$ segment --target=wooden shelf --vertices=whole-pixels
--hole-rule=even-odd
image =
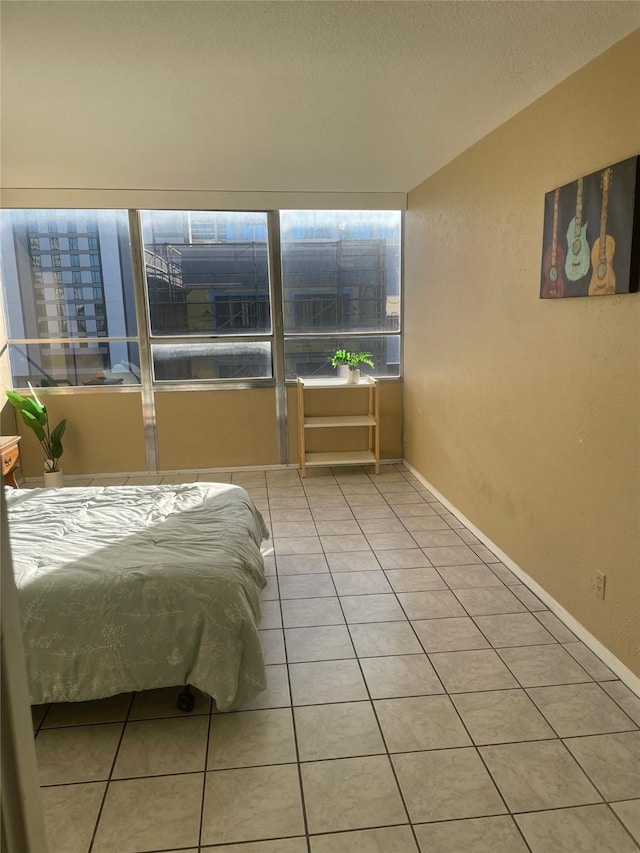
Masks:
[[[305,454],[305,465],[309,467],[318,466],[331,466],[357,464],[375,464],[376,460],[375,453],[365,450],[363,451],[346,451],[318,452]]]
[[[379,385],[376,379],[371,377],[363,377],[358,384],[348,384],[345,380],[331,379],[297,379],[298,420],[298,446],[300,470],[304,478],[306,466],[328,466],[374,464],[376,474],[379,474]],[[354,390],[359,388],[367,390],[366,400],[361,396],[353,398],[367,405],[367,410],[361,414],[343,415],[333,414],[305,417],[305,391],[339,390]],[[305,435],[307,430],[314,429],[366,428],[368,432],[368,450],[338,450],[318,452],[307,452]]]
[[[343,427],[376,426],[376,421],[374,417],[369,415],[363,415],[310,417],[305,417],[304,424],[305,429],[312,428],[335,428]]]

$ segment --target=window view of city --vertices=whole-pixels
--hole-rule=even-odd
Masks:
[[[332,375],[331,354],[339,348],[370,352],[376,367],[371,372],[378,376],[400,376],[401,214],[393,211],[288,211],[280,213],[282,305],[272,306],[266,212],[141,211],[148,319],[136,318],[130,238],[127,211],[4,210],[1,229],[2,273],[14,386],[125,384],[140,383],[138,332],[150,336],[154,381],[248,380],[273,378],[273,313],[282,311],[286,379],[302,375]]]
[[[15,210],[1,212],[0,235],[3,287],[14,387],[26,387],[28,382],[38,386],[82,385],[138,383],[140,379],[129,231],[126,211]],[[112,338],[132,338],[115,342]]]

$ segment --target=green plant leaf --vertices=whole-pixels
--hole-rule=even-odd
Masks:
[[[31,428],[40,442],[44,442],[46,439],[46,434],[41,424],[36,416],[30,411],[23,409],[21,413],[23,420],[27,426]]]
[[[63,453],[63,449],[61,441],[62,436],[66,428],[66,418],[59,423],[51,433],[50,442],[50,452],[51,450],[50,458],[56,460],[61,457]]]

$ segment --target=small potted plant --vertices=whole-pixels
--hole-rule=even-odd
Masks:
[[[332,358],[331,363],[333,367],[337,367],[337,376],[346,380],[347,384],[358,384],[360,379],[360,372],[358,365],[363,363],[373,367],[372,354],[368,352],[351,352],[344,349],[337,349]]]
[[[334,354],[331,361],[332,366],[337,369],[337,377],[346,380],[348,377],[349,367],[347,359],[348,354],[345,349],[338,349]]]
[[[29,382],[29,387],[33,395],[33,399],[23,396],[12,391],[6,391],[8,399],[20,413],[25,424],[33,430],[43,449],[45,458],[44,469],[44,476],[45,486],[54,487],[63,486],[63,473],[58,464],[63,452],[61,440],[66,427],[66,419],[62,420],[54,429],[50,430],[46,408],[36,394],[33,388]]]

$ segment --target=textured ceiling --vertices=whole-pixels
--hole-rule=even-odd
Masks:
[[[76,187],[294,191],[407,191],[602,51],[640,25],[639,2],[239,2],[21,2],[2,2],[2,184],[11,187]]]

